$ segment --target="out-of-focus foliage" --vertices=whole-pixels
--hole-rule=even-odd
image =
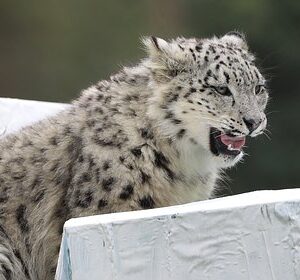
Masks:
[[[115,1],[86,0],[50,1],[26,0],[28,1],[2,0],[0,6],[0,96],[63,102],[76,98],[80,90],[99,80],[107,78],[112,72],[117,72],[121,65],[134,65],[143,55],[140,43],[141,35],[154,35],[166,38],[181,36],[206,37],[214,34],[220,35],[231,30],[239,30],[246,33],[250,47],[258,57],[257,61],[263,71],[270,80],[271,101],[268,109],[269,117],[270,141],[264,136],[249,141],[248,152],[251,156],[245,158],[244,164],[240,164],[228,173],[231,180],[227,182],[228,187],[224,193],[238,193],[258,189],[294,187],[300,187],[299,141],[300,137],[300,35],[300,1],[290,0],[253,0],[249,1],[233,0],[183,0]]]

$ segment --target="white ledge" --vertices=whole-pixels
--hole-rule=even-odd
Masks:
[[[62,280],[93,279],[109,280],[115,279],[122,280],[180,280],[184,279],[239,280],[265,280],[286,279],[293,280],[300,279],[300,189],[292,189],[276,191],[260,191],[211,200],[177,206],[149,210],[110,214],[68,220],[65,225],[56,279]]]

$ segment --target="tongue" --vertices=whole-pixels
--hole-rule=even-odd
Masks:
[[[221,142],[227,146],[231,145],[231,147],[232,149],[241,150],[241,149],[245,144],[245,137],[232,137],[225,134],[222,134],[220,137]]]

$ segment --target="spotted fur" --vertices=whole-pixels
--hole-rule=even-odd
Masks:
[[[149,56],[135,67],[123,69],[107,81],[102,81],[84,91],[71,107],[55,116],[5,138],[0,143],[0,279],[33,280],[54,278],[63,225],[66,220],[74,217],[167,206],[206,199],[210,197],[221,169],[235,164],[242,157],[216,156],[209,149],[209,128],[214,127],[232,134],[255,136],[262,132],[266,125],[265,109],[268,97],[264,79],[254,64],[254,57],[249,51],[243,35],[231,33],[219,38],[201,39],[187,39],[181,38],[168,42],[158,38],[145,38],[143,42]],[[255,130],[248,128],[255,125]]]

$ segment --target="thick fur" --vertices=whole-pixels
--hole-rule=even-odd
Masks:
[[[4,138],[0,144],[0,279],[28,280],[46,280],[54,278],[63,225],[66,220],[75,217],[166,206],[207,199],[211,196],[219,173],[222,169],[233,165],[242,157],[242,153],[236,157],[212,154],[208,137],[211,126],[238,136],[245,135],[255,136],[262,132],[266,125],[265,109],[268,97],[265,87],[255,93],[256,85],[264,85],[264,79],[254,64],[254,57],[249,52],[243,35],[233,32],[220,38],[200,39],[189,39],[179,38],[170,42],[153,37],[142,40],[149,55],[135,68],[125,68],[108,81],[102,81],[84,91],[71,107],[55,116]],[[220,95],[215,89],[221,85],[230,88],[231,96]],[[245,118],[253,120],[258,124],[254,132],[249,130],[244,122]]]

